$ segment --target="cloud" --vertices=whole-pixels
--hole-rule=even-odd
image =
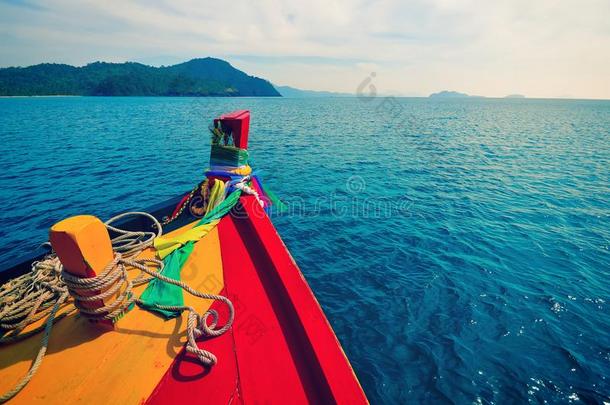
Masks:
[[[531,96],[550,97],[565,94],[596,98],[610,98],[610,79],[607,72],[610,64],[610,2],[594,0],[575,1],[517,0],[508,2],[437,0],[428,1],[370,0],[343,1],[313,0],[306,2],[236,0],[229,3],[206,1],[171,1],[93,2],[0,0],[0,65],[25,65],[48,61],[82,64],[95,60],[121,61],[128,60],[165,64],[202,56],[225,57],[236,66],[279,83],[314,89],[353,91],[374,65],[378,87],[390,92],[424,94],[443,89],[452,89],[477,94],[500,96],[520,91]]]

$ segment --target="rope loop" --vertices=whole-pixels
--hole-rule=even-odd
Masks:
[[[250,180],[251,176],[244,176],[240,181],[233,185],[237,189],[238,189],[247,194],[252,195],[255,197],[260,206],[264,208],[264,202],[261,198],[259,194],[255,189],[251,187],[246,184],[248,180]]]
[[[133,287],[147,283],[154,278],[178,286],[190,294],[203,299],[220,301],[227,306],[229,314],[228,321],[218,329],[219,313],[209,308],[202,316],[191,306],[169,306],[155,305],[160,309],[179,311],[188,311],[186,350],[196,356],[205,367],[217,364],[217,356],[197,346],[196,339],[202,336],[214,337],[221,335],[231,328],[234,320],[234,306],[228,298],[220,295],[199,292],[181,281],[172,279],[162,275],[163,261],[154,258],[134,259],[142,251],[153,245],[154,239],[162,235],[162,226],[154,216],[143,212],[128,212],[112,218],[105,222],[107,229],[117,235],[112,240],[114,258],[99,275],[89,278],[80,278],[66,272],[55,253],[33,263],[31,271],[0,286],[0,329],[8,333],[0,337],[0,345],[19,341],[44,331],[40,349],[29,370],[12,389],[0,396],[0,404],[8,401],[20,392],[36,373],[46,353],[53,324],[78,310],[82,316],[94,320],[108,320],[115,321],[125,313],[133,303],[143,303],[132,291]],[[156,231],[129,231],[110,225],[118,220],[131,215],[138,215],[150,218]],[[45,323],[27,332],[22,331],[29,325],[46,317]],[[128,267],[140,270],[140,274],[134,279],[128,278]],[[90,306],[93,301],[102,301],[104,305],[97,307]]]

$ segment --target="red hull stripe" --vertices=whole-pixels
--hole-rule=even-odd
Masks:
[[[198,403],[340,403],[352,404],[367,403],[366,398],[331,328],[313,294],[264,211],[252,196],[243,196],[237,214],[223,218],[218,225],[225,287],[224,292],[233,302],[237,311],[233,328],[223,336],[205,341],[200,345],[218,355],[219,363],[207,372],[192,358],[183,352],[178,356],[147,402],[155,404],[183,401],[194,401]],[[214,308],[222,309],[215,303]]]
[[[241,201],[248,218],[238,220],[240,234],[250,236],[248,250],[257,254],[264,265],[259,268],[259,273],[272,283],[266,293],[274,297],[284,316],[282,326],[291,330],[290,346],[300,354],[299,358],[305,363],[301,368],[301,377],[312,381],[320,398],[315,403],[325,403],[334,402],[342,404],[356,404],[368,402],[360,385],[333,331],[315,297],[270,220],[253,197],[242,197]],[[221,246],[224,250],[223,232],[221,228],[220,233]]]
[[[199,341],[198,346],[215,354],[219,360],[217,364],[211,368],[204,367],[195,356],[182,349],[175,359],[146,402],[147,404],[162,405],[173,403],[211,404],[242,404],[239,385],[236,358],[234,354],[234,342],[232,333],[229,331],[220,337]],[[216,302],[211,307],[219,312],[221,320],[227,320],[227,312],[225,306]],[[170,341],[169,349],[175,344]],[[221,294],[225,295],[226,291],[222,290]],[[185,320],[185,316],[177,319]],[[186,338],[182,336],[182,342]]]
[[[294,344],[296,336],[289,326],[290,316],[283,302],[279,299],[276,288],[269,276],[273,273],[270,264],[260,255],[265,247],[260,245],[254,245],[256,242],[250,230],[244,227],[248,220],[229,217],[219,223],[219,232],[226,285],[231,299],[236,306],[236,319],[234,329],[237,359],[243,396],[245,403],[280,402],[288,397],[292,403],[321,403],[315,391],[315,385],[307,375],[303,375],[307,365],[300,354],[301,347]]]

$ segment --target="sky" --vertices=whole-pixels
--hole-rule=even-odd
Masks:
[[[406,0],[356,1],[311,0],[299,1],[233,0],[229,2],[215,1],[134,1],[0,0],[0,66],[25,66],[45,62],[83,65],[97,60],[113,62],[134,61],[157,66],[177,63],[198,57],[219,57],[250,74],[265,78],[276,84],[314,90],[325,90],[353,93],[368,78],[380,93],[409,96],[424,96],[442,90],[453,90],[475,95],[498,97],[516,93],[531,97],[610,98],[610,0],[514,0],[510,1],[446,0],[414,1]]]

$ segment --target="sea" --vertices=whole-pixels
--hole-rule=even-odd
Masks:
[[[248,109],[252,114],[249,148],[252,163],[265,183],[288,205],[284,212],[271,212],[273,221],[327,315],[371,403],[423,403],[492,404],[527,403],[610,403],[610,101],[543,99],[438,99],[371,96],[336,98],[207,98],[53,97],[0,99],[0,258],[4,263],[37,249],[47,239],[49,226],[68,216],[86,213],[105,219],[126,210],[140,210],[189,190],[201,180],[209,162],[209,124],[214,117],[231,110]]]

